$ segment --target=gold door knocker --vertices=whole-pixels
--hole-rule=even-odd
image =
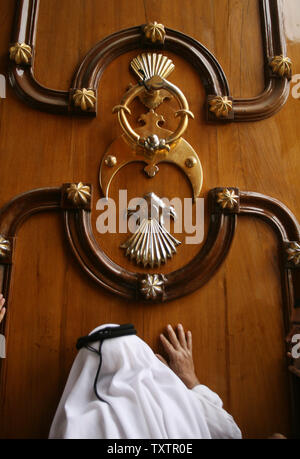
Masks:
[[[140,161],[146,163],[143,170],[150,179],[159,172],[158,164],[162,162],[173,163],[181,169],[188,178],[192,186],[194,199],[200,194],[203,177],[201,163],[195,151],[182,136],[187,128],[189,120],[194,118],[186,98],[180,89],[166,79],[175,67],[171,59],[161,54],[147,53],[139,56],[132,60],[131,68],[139,79],[138,84],[130,87],[122,98],[120,103],[113,108],[113,113],[117,113],[119,122],[124,134],[113,142],[104,156],[100,168],[100,185],[104,195],[108,197],[110,183],[117,172],[128,163]],[[175,219],[176,215],[174,208],[166,205],[154,192],[146,194],[143,198],[145,204],[144,213],[139,212],[139,225],[133,233],[121,246],[127,256],[133,261],[146,267],[153,268],[167,262],[176,252],[177,246],[181,244],[168,230],[160,213]],[[166,99],[174,96],[180,108],[173,114],[180,119],[176,130],[172,132],[160,126],[164,119],[162,115],[156,114],[155,109]],[[146,114],[141,115],[139,119],[144,125],[133,130],[127,118],[131,115],[130,104],[137,96],[149,110]],[[135,209],[128,209],[128,215],[135,214]]]
[[[170,151],[170,146],[175,142],[181,138],[188,125],[188,118],[194,118],[194,116],[189,109],[188,103],[184,95],[178,87],[157,75],[155,75],[147,80],[143,80],[143,85],[138,84],[131,88],[123,97],[120,104],[113,108],[113,113],[118,113],[118,120],[127,138],[138,146],[145,149],[147,153],[151,156],[158,150],[165,150]],[[128,121],[126,114],[132,114],[128,106],[134,98],[141,95],[146,90],[150,92],[154,92],[158,90],[166,90],[176,97],[180,107],[180,109],[175,112],[175,117],[181,117],[180,122],[176,130],[166,138],[159,139],[157,135],[153,134],[145,138],[140,136],[137,132],[133,130]]]
[[[171,59],[161,54],[147,53],[134,58],[131,63],[131,68],[139,79],[138,83],[130,88],[124,95],[120,103],[113,108],[113,113],[117,113],[119,122],[124,134],[113,142],[104,156],[100,168],[100,185],[104,195],[108,198],[109,186],[114,176],[122,167],[131,162],[141,161],[145,163],[144,171],[149,178],[153,177],[159,172],[158,163],[163,162],[172,163],[180,167],[188,178],[192,186],[194,199],[199,195],[202,187],[203,177],[201,164],[197,154],[191,146],[182,136],[187,128],[189,119],[194,117],[190,109],[186,98],[178,87],[166,80],[175,67]],[[180,108],[173,114],[181,119],[174,133],[163,128],[158,124],[165,120],[155,112],[155,108],[159,105],[170,95],[175,97]],[[140,116],[139,121],[143,121],[144,125],[134,130],[127,119],[132,114],[129,105],[137,96],[150,111]]]

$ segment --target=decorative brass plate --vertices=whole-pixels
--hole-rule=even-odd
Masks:
[[[113,142],[102,159],[99,178],[101,188],[104,195],[108,198],[109,188],[112,180],[116,173],[124,166],[132,162],[145,162],[144,171],[149,178],[155,177],[159,170],[158,163],[169,162],[179,167],[190,181],[192,187],[194,199],[199,195],[202,187],[203,179],[202,167],[197,154],[191,145],[181,137],[188,125],[188,119],[194,117],[190,111],[188,103],[183,93],[176,86],[164,79],[172,72],[175,66],[171,60],[161,54],[149,53],[136,57],[131,63],[131,67],[139,79],[139,83],[128,90],[124,95],[119,105],[113,108],[113,112],[118,114],[118,119],[124,134]],[[180,108],[174,114],[181,119],[177,128],[173,133],[158,124],[163,122],[164,118],[156,113],[153,108],[141,116],[139,120],[145,124],[141,127],[133,130],[127,118],[131,113],[129,106],[133,99],[143,96],[147,101],[147,106],[156,106],[163,102],[166,91],[170,92],[177,100]]]

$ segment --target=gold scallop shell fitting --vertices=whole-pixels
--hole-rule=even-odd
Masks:
[[[300,265],[300,243],[296,242],[291,242],[289,246],[286,250],[287,256],[288,254],[288,261],[289,261],[293,262],[296,266]]]
[[[147,274],[143,280],[141,282],[141,286],[140,290],[141,294],[146,298],[144,299],[153,299],[157,298],[157,296],[162,294],[163,292],[164,282],[163,277],[157,274]]]
[[[237,205],[239,196],[235,194],[235,190],[223,189],[223,191],[218,193],[217,197],[217,201],[220,206],[224,209],[227,208],[232,209]]]
[[[25,43],[16,43],[12,46],[11,46],[9,50],[10,54],[10,59],[16,61],[14,62],[18,65],[23,64],[29,64],[32,57],[32,48],[28,45]]]
[[[217,96],[210,100],[209,101],[209,107],[210,105],[209,111],[213,112],[217,118],[226,118],[232,110],[232,102],[227,96],[221,97],[223,96]]]
[[[67,189],[67,195],[68,199],[74,203],[75,205],[86,204],[87,204],[91,197],[91,190],[90,186],[85,185],[81,182],[77,183],[79,184],[71,184]]]
[[[157,42],[164,43],[165,38],[166,34],[164,25],[162,24],[157,23],[157,21],[153,21],[155,22],[149,23],[145,26],[143,32],[144,30],[145,37],[153,43]]]
[[[176,247],[182,243],[175,238],[155,219],[144,219],[139,227],[136,231],[126,242],[121,245],[121,248],[126,249],[126,254],[131,260],[135,260],[137,264],[142,264],[145,269],[148,266],[152,268],[155,266],[159,267],[162,263],[166,263],[168,259],[172,258],[176,251]]]
[[[86,111],[95,107],[96,102],[96,98],[94,90],[90,89],[82,88],[84,89],[77,89],[74,94],[73,97],[74,105],[80,107],[82,111]]]
[[[0,257],[2,258],[9,254],[11,250],[11,246],[10,241],[5,238],[6,237],[0,236]]]
[[[278,56],[276,56],[270,61],[269,66],[271,67],[273,72],[283,78],[284,77],[291,78],[292,70],[292,63],[291,59],[282,55]]]
[[[132,60],[130,64],[131,68],[140,80],[149,79],[154,76],[158,76],[165,79],[171,74],[175,67],[172,60],[165,56],[161,54],[151,53],[143,53]]]

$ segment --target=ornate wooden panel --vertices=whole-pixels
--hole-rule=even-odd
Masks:
[[[89,90],[96,97],[100,79],[106,66],[114,59],[125,52],[144,47],[175,52],[193,64],[200,77],[206,92],[207,100],[206,108],[208,119],[212,121],[255,121],[271,116],[279,110],[286,101],[289,90],[288,81],[291,77],[290,59],[282,57],[287,53],[282,28],[282,13],[280,0],[263,0],[259,1],[264,58],[265,86],[264,90],[258,97],[246,99],[235,99],[231,97],[227,80],[223,70],[216,58],[200,43],[181,32],[167,28],[153,40],[151,33],[147,35],[146,24],[116,32],[101,41],[87,53],[74,76],[70,91],[57,91],[43,86],[36,80],[33,69],[34,63],[36,34],[39,6],[39,0],[24,1],[20,0],[17,5],[15,24],[11,42],[10,54],[11,62],[9,73],[10,81],[17,95],[25,102],[38,109],[58,113],[73,113],[89,115],[95,115],[97,106],[94,100],[90,107],[78,108],[74,97],[76,91]],[[211,109],[211,103],[217,96],[220,100],[221,107],[225,99],[231,101],[231,108],[229,113],[223,111],[217,112]]]
[[[158,333],[169,323],[181,323],[193,331],[196,367],[201,381],[219,394],[247,437],[264,437],[278,431],[290,436],[298,431],[299,381],[288,372],[284,337],[289,329],[294,306],[299,300],[299,272],[290,251],[299,240],[298,162],[299,123],[296,115],[298,101],[289,96],[290,74],[289,60],[282,63],[283,75],[274,74],[271,62],[276,55],[290,56],[296,73],[300,52],[299,45],[284,28],[297,2],[213,0],[207,7],[207,2],[172,1],[66,0],[24,0],[0,5],[0,17],[5,18],[1,31],[0,71],[12,85],[7,87],[7,99],[0,99],[0,233],[7,249],[0,263],[0,281],[8,302],[7,316],[1,330],[7,337],[7,359],[1,361],[0,396],[0,432],[3,437],[45,437],[74,356],[76,339],[103,322],[133,322],[142,338],[158,351]],[[135,266],[120,249],[125,234],[98,234],[97,229],[100,163],[108,147],[119,134],[118,121],[110,111],[117,105],[133,77],[129,70],[129,61],[143,51],[158,51],[172,59],[176,68],[171,80],[186,96],[196,120],[190,122],[186,137],[200,158],[204,175],[201,197],[205,198],[205,232],[202,244],[181,245],[176,255],[164,266],[152,269]],[[120,189],[128,190],[128,199],[153,191],[159,196],[187,198],[191,196],[191,188],[181,170],[168,163],[160,164],[159,173],[149,181],[139,163],[131,163],[117,174],[110,187],[110,195],[118,203]],[[164,24],[166,34],[161,43],[151,44],[145,33],[145,25],[154,21]],[[78,204],[68,194],[69,186],[80,182],[91,188],[92,196]],[[158,297],[146,299],[142,289],[148,274],[157,274],[160,280]],[[216,96],[226,97],[233,104],[226,116],[216,117],[209,102]],[[177,121],[172,119],[177,102],[171,99],[156,111],[165,116],[167,129],[175,130]],[[88,106],[75,105],[74,92],[84,88],[95,93]],[[232,208],[222,207],[219,195],[226,188],[235,196]],[[16,63],[17,48],[7,52],[19,42],[31,47],[22,51],[29,61]],[[146,110],[135,100],[132,107],[136,118]]]

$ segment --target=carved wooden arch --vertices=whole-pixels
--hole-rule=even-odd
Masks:
[[[0,261],[8,270],[13,261],[14,243],[20,225],[31,215],[38,212],[52,210],[62,210],[64,214],[64,223],[66,234],[72,250],[84,270],[99,284],[115,294],[128,299],[145,299],[140,289],[140,283],[147,275],[128,271],[111,260],[100,247],[93,234],[90,216],[90,202],[83,206],[74,204],[68,200],[67,191],[69,184],[65,184],[62,188],[44,188],[31,191],[16,197],[0,210],[0,236],[11,243],[11,249]],[[161,294],[157,297],[146,301],[166,301],[182,296],[195,290],[208,281],[227,255],[235,231],[236,221],[236,216],[234,212],[226,214],[218,212],[212,214],[208,235],[205,244],[193,260],[183,268],[166,275],[160,275],[164,281]],[[214,194],[210,192],[209,197],[210,205],[214,207]],[[4,271],[4,279],[8,278]],[[10,286],[5,281],[5,286]],[[5,291],[6,297],[9,292]]]
[[[127,271],[108,258],[100,248],[92,233],[90,215],[87,211],[65,213],[65,229],[74,254],[85,271],[101,285],[106,287],[110,291],[128,299],[145,299],[140,288],[142,282],[148,275]],[[197,289],[207,282],[226,257],[234,235],[236,224],[236,214],[226,214],[218,213],[211,218],[207,239],[203,247],[190,263],[183,268],[164,275],[157,274],[163,283],[161,295],[150,300],[157,302],[166,301],[178,298]]]
[[[283,106],[289,95],[289,75],[281,77],[271,71],[269,64],[273,57],[286,54],[286,47],[282,30],[280,0],[259,0],[260,9],[265,67],[265,90],[257,97],[246,99],[231,98],[225,74],[217,60],[202,44],[190,37],[180,32],[167,28],[164,42],[154,48],[152,43],[146,40],[143,30],[144,26],[134,27],[114,33],[101,41],[89,51],[74,76],[71,91],[60,91],[47,88],[39,84],[35,78],[33,68],[39,0],[17,0],[16,16],[11,41],[11,45],[24,42],[32,48],[32,57],[26,65],[18,65],[14,62],[10,61],[8,73],[10,82],[16,94],[26,103],[34,108],[55,113],[96,116],[97,103],[87,111],[81,110],[73,104],[72,100],[75,90],[85,88],[93,90],[96,96],[100,78],[107,65],[118,56],[131,50],[143,48],[158,49],[164,49],[181,55],[195,67],[202,81],[206,92],[208,106],[210,100],[216,96],[229,96],[233,104],[232,110],[226,117],[218,118],[206,107],[208,121],[256,121],[272,116]]]
[[[279,255],[285,334],[290,329],[292,309],[300,305],[300,262],[296,252],[293,258],[293,248],[297,244],[300,249],[300,225],[289,209],[278,200],[258,193],[242,192],[235,188],[226,188],[233,191],[237,198],[233,208],[223,208],[218,201],[223,188],[215,188],[209,192],[208,197],[210,209],[210,226],[207,238],[203,247],[193,260],[183,268],[163,276],[164,286],[159,301],[171,300],[194,291],[207,282],[225,258],[232,242],[236,225],[237,216],[252,216],[264,219],[275,231],[279,244]],[[144,275],[127,271],[109,259],[100,248],[93,235],[90,217],[90,199],[81,205],[70,200],[67,194],[70,184],[66,184],[61,188],[45,188],[33,190],[16,197],[0,210],[0,289],[8,300],[11,279],[15,240],[18,230],[24,221],[33,214],[42,211],[58,210],[63,213],[66,234],[73,252],[81,265],[90,277],[113,293],[129,299],[143,299],[140,288],[140,283]],[[300,386],[298,378],[290,373],[291,403],[293,418],[293,427],[296,437],[300,431]],[[10,245],[10,251],[3,252],[3,240]],[[0,332],[5,332],[5,320],[0,326]]]
[[[248,192],[240,192],[235,188],[227,188],[235,193],[237,198],[233,208],[222,207],[218,201],[218,197],[223,188],[215,188],[208,193],[208,199],[210,218],[210,223],[207,238],[199,252],[185,267],[164,275],[158,274],[163,281],[161,291],[157,298],[151,298],[146,301],[168,301],[190,293],[196,290],[209,280],[225,258],[230,248],[235,231],[237,216],[254,216],[262,219],[272,226],[276,233],[279,242],[283,297],[287,314],[286,321],[287,326],[289,313],[300,298],[299,277],[299,272],[300,263],[296,256],[292,258],[290,250],[294,243],[299,244],[300,238],[300,227],[294,215],[279,201],[258,193]],[[18,229],[25,219],[37,212],[51,210],[61,210],[64,214],[64,224],[67,237],[74,254],[85,271],[99,284],[115,294],[128,299],[145,299],[140,287],[141,281],[148,275],[128,271],[111,260],[100,247],[93,234],[90,215],[90,197],[87,203],[80,204],[70,200],[67,191],[70,184],[66,184],[59,188],[44,188],[31,191],[16,197],[0,210],[0,236],[10,244],[10,250],[1,252],[1,238],[0,242],[0,263],[6,267],[2,272],[2,283],[4,282],[5,294],[8,295],[10,268],[13,262],[14,244]]]

